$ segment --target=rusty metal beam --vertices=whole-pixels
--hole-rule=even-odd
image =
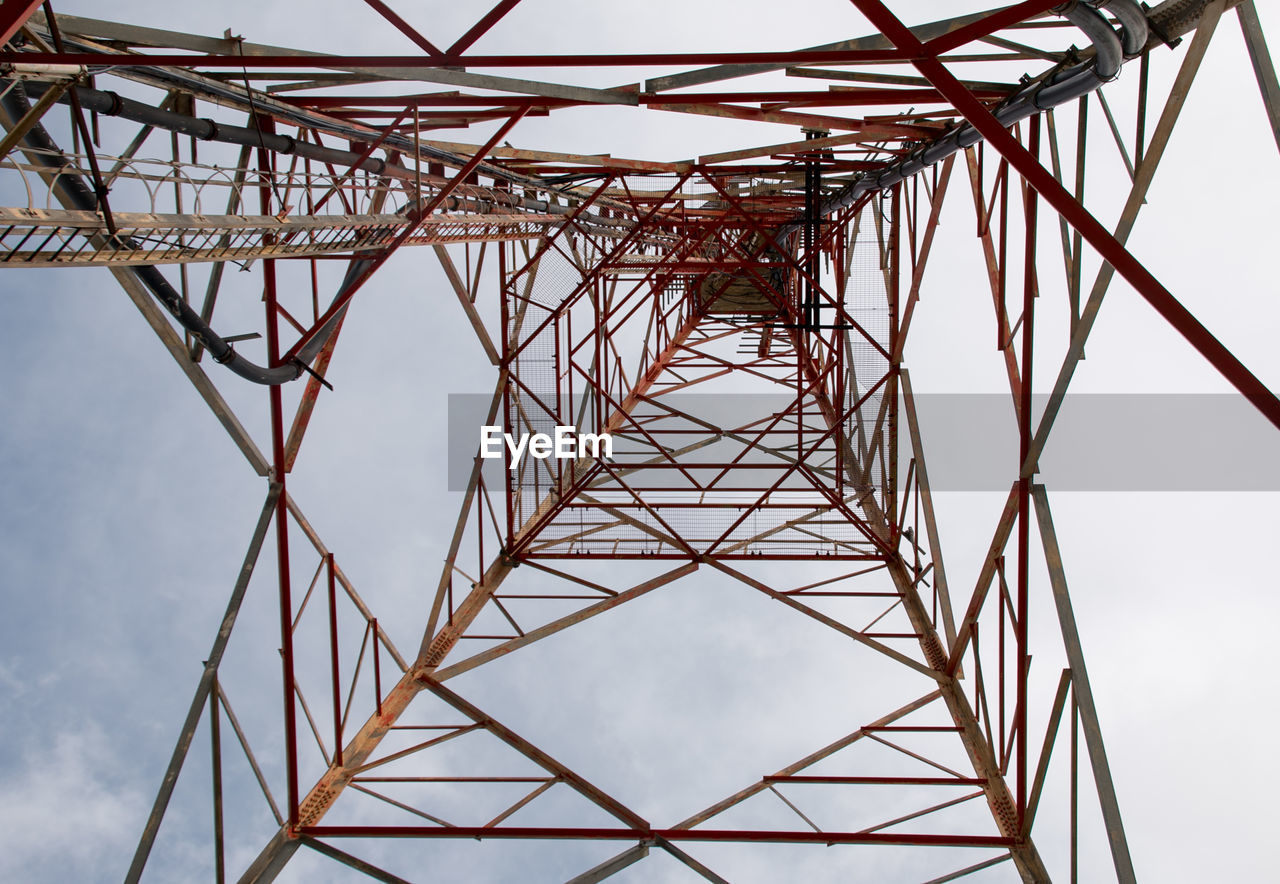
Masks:
[[[737,829],[733,830],[711,829],[680,830],[655,828],[578,828],[561,827],[384,826],[307,826],[302,834],[317,837],[370,837],[429,839],[486,839],[631,840],[644,839],[717,843],[758,843],[836,845],[902,845],[928,847],[1013,848],[1017,839],[996,835],[968,835],[883,832],[855,832]]]
[[[270,884],[280,873],[296,851],[302,846],[301,840],[289,836],[283,827],[271,839],[238,880],[238,884]]]
[[[430,676],[421,676],[420,681],[422,687],[474,721],[481,724],[496,737],[535,763],[606,812],[625,824],[641,830],[649,829],[649,825],[641,816],[555,759]]]
[[[7,157],[11,150],[21,142],[24,137],[49,109],[67,90],[75,82],[70,77],[50,87],[25,114],[22,118],[12,125],[0,143],[0,159]]]
[[[254,43],[231,38],[215,38],[60,14],[58,18],[65,32],[125,42],[131,45],[181,49],[193,52],[226,57],[223,66],[237,69],[271,59],[285,66],[312,68],[331,68],[349,74],[361,74],[376,80],[394,79],[437,83],[534,95],[590,103],[636,104],[637,97],[634,92],[595,89],[434,67],[421,57],[403,56],[391,60],[366,56],[347,57],[347,61],[370,62],[374,67],[341,65],[342,59],[322,53]],[[270,96],[258,96],[257,105],[269,111],[277,104]],[[186,68],[196,57],[178,55],[171,58],[175,65]],[[85,53],[89,64],[104,64],[104,53]],[[38,11],[32,18],[33,22],[44,23]],[[33,54],[27,61],[37,61]]]
[[[650,848],[648,843],[643,842],[629,849],[568,880],[565,884],[597,884],[636,863],[648,856]]]
[[[370,863],[315,838],[304,837],[300,839],[302,844],[315,851],[384,884],[412,884],[408,881],[386,871]]]
[[[403,34],[432,57],[441,57],[446,54],[435,46],[389,7],[383,0],[366,0],[364,1]]]
[[[1053,208],[1062,214],[1127,282],[1273,424],[1280,428],[1280,400],[1210,332],[1113,236],[998,122],[988,109],[963,87],[937,58],[929,55],[918,39],[878,0],[851,0],[898,48],[912,57],[912,64],[944,94],[995,150],[1000,152]],[[1208,15],[1220,15],[1226,0],[1219,0],[1208,8]]]
[[[449,47],[445,54],[455,56],[465,51],[484,35],[512,9],[518,4],[521,0],[500,0],[497,4]]]
[[[914,267],[906,300],[903,305],[896,344],[892,347],[891,360],[895,365],[901,363],[911,320],[920,297],[920,291],[927,263],[940,219],[940,215],[955,159],[953,154],[944,161],[932,199],[928,217]]]
[[[1275,140],[1280,149],[1280,85],[1265,39],[1253,0],[1245,0],[1236,9],[1244,36],[1251,63],[1252,64]]]
[[[345,288],[313,325],[312,330],[293,345],[281,358],[282,364],[294,358],[311,337],[348,304],[353,296],[367,281],[449,196],[481,163],[490,148],[497,145],[527,112],[528,108],[521,108],[511,115],[497,130],[480,150],[434,195],[424,203],[415,207],[408,215],[404,229],[371,260],[368,268]]]
[[[923,509],[931,562],[933,566],[934,583],[942,613],[945,640],[948,648],[954,644],[956,637],[953,609],[942,554],[940,533],[937,526],[922,437],[920,431],[914,395],[908,371],[904,368],[899,375],[902,387],[903,407],[907,420],[909,436],[916,465],[916,473],[921,504]]]
[[[644,84],[647,92],[662,92],[692,86],[733,79],[754,74],[783,69],[798,63],[793,61],[789,65],[785,63],[767,64],[727,64],[650,79]],[[922,40],[931,40],[968,26],[985,18],[988,13],[981,12],[912,27],[912,32]],[[822,45],[803,51],[846,50],[886,50],[894,45],[883,35],[875,34],[869,36]]]
[[[1085,662],[1045,487],[1037,484],[1032,487],[1032,494],[1054,600],[1071,674],[1071,680],[1088,751],[1116,873],[1120,884],[1135,884],[1136,877],[1129,849]]]
[[[717,874],[705,865],[666,839],[662,838],[656,838],[655,843],[669,854],[713,884],[730,884],[727,880]]]
[[[497,367],[500,363],[501,359],[483,320],[471,299],[466,284],[459,274],[451,256],[443,245],[435,245],[433,248],[450,284],[456,295],[490,363]]]
[[[561,631],[649,592],[673,582],[696,571],[699,566],[697,562],[691,562],[642,582],[631,588],[618,593],[503,643],[436,671],[433,677],[438,681],[444,681]]]
[[[1115,240],[1122,245],[1127,242],[1152,183],[1224,7],[1226,0],[1220,0],[1208,6],[1180,67],[1137,173],[1114,233]],[[1084,358],[1084,348],[1115,272],[1112,264],[1104,263],[1099,269],[1088,299],[1076,323],[1068,350],[1037,428],[1027,457],[1022,466],[1022,475],[1032,476],[1038,468],[1038,463],[1079,362]],[[1078,242],[1074,251],[1073,272],[1078,276],[1081,257]]]
[[[1071,671],[1068,667],[1061,675],[1057,692],[1050,711],[1049,720],[1028,802],[1027,811],[1023,821],[1023,831],[1028,832],[1032,829],[1042,790],[1046,777],[1062,713],[1066,705],[1071,679]]]
[[[14,36],[27,20],[42,4],[43,0],[10,0],[0,5],[0,44],[6,43]]]
[[[142,874],[192,741],[206,702],[215,686],[217,673],[275,510],[281,487],[273,482],[269,490],[222,620],[207,659],[184,723],[138,845],[125,878],[126,884],[137,884]]]

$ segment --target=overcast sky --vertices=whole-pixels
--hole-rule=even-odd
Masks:
[[[264,500],[265,488],[106,270],[10,270],[0,285],[0,484],[6,504],[0,514],[0,739],[0,879],[38,882],[119,881],[127,867]],[[1278,723],[1269,649],[1280,605],[1271,554],[1280,531],[1276,492],[1051,492],[1052,505],[1138,878],[1155,882],[1256,881],[1274,876],[1273,834],[1280,769],[1268,735]],[[929,690],[830,632],[707,570],[449,683],[451,687],[659,826],[669,825]],[[400,649],[415,652],[461,495],[446,490],[446,396],[492,390],[492,372],[432,255],[402,250],[356,300],[290,486],[299,504]],[[1274,207],[1280,195],[1280,164],[1234,14],[1224,16],[1129,247],[1271,389],[1280,389]],[[655,2],[643,6],[526,0],[477,48],[477,52],[792,49],[867,33],[865,22],[841,0],[775,3]],[[958,164],[906,355],[916,391],[1001,393],[1006,390],[963,168]],[[305,4],[112,4],[119,21],[330,51],[411,52],[410,46],[359,2]],[[1229,386],[1122,281],[1113,283],[1072,390],[1099,393],[1228,393]],[[508,138],[516,146],[667,160],[792,139],[794,129],[623,109],[578,109],[522,123]],[[427,842],[341,845],[411,880],[561,881],[626,848],[625,844]],[[278,798],[284,797],[274,551],[266,544],[223,670],[228,693]],[[916,881],[992,855],[851,848],[691,846],[689,852],[731,881]],[[201,727],[144,881],[211,880],[208,735]],[[952,592],[966,601],[1004,500],[1001,492],[944,492],[936,499]],[[1067,340],[1056,218],[1043,208],[1036,391],[1049,390]],[[275,829],[227,727],[228,857],[234,879]],[[1033,595],[1033,744],[1037,749],[1062,658],[1043,568],[1036,561]],[[1090,207],[1110,227],[1122,205],[1128,182],[1095,103],[1092,115]],[[225,335],[258,329],[261,276],[229,271],[217,330]],[[209,363],[205,368],[264,451],[269,443],[265,392]],[[1082,880],[1108,880],[1110,864],[1092,795],[1083,793]],[[460,3],[404,14],[434,40],[448,44],[479,13]],[[610,824],[558,785],[525,823]],[[1042,853],[1061,869],[1065,827],[1060,779],[1055,779],[1037,828]],[[301,850],[280,881],[357,881],[356,873]],[[660,851],[613,879],[634,882],[700,880]],[[724,826],[798,825],[777,801],[724,818]],[[524,776],[529,762],[477,741],[468,762]],[[1126,133],[1132,126],[1136,64],[1107,93]],[[971,3],[898,3],[909,24],[982,7]],[[1151,94],[1163,97],[1184,52],[1154,51]],[[617,590],[639,583],[653,568],[610,565],[595,572]],[[814,795],[809,808],[835,828],[859,824],[840,803]],[[583,70],[555,77],[591,85],[617,85],[618,73]],[[132,133],[104,122],[104,151],[118,150]],[[448,797],[476,815],[503,796]],[[556,584],[523,568],[513,577],[534,592]],[[57,11],[93,17],[101,4],[64,1]],[[296,574],[316,566],[295,532]],[[1015,881],[1008,863],[970,880]],[[25,204],[19,185],[4,181],[5,206]],[[1114,437],[1116,456],[1143,456],[1126,437]],[[482,142],[490,128],[440,136]],[[155,137],[142,154],[163,157],[167,139]],[[1261,9],[1264,27],[1280,28],[1273,9]]]

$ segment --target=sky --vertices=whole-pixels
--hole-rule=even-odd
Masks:
[[[0,281],[0,488],[0,739],[0,880],[119,881],[131,856],[262,505],[265,488],[107,272],[95,269],[21,270]],[[1280,771],[1268,738],[1277,717],[1268,646],[1279,605],[1269,555],[1280,532],[1276,492],[1053,491],[1053,511],[1138,879],[1151,881],[1264,880],[1274,872],[1269,844]],[[916,685],[831,633],[706,570],[450,683],[451,687],[659,825],[676,821],[908,700]],[[432,255],[404,249],[382,269],[351,310],[320,406],[289,484],[297,502],[402,651],[415,650],[461,496],[447,490],[446,397],[491,390],[492,372]],[[1234,15],[1224,16],[1130,243],[1131,251],[1268,386],[1280,390],[1280,313],[1271,250],[1280,165]],[[789,3],[784,17],[768,4],[650,3],[642,14],[606,4],[527,0],[478,47],[486,51],[801,48],[869,30],[852,9],[834,0]],[[968,192],[953,182],[906,356],[916,391],[940,394],[1005,392]],[[1109,293],[1072,390],[1093,393],[1228,393],[1228,385],[1121,280]],[[115,3],[111,15],[133,23],[325,50],[409,51],[360,4],[203,4]],[[509,137],[514,145],[668,160],[792,138],[791,129],[605,108],[525,121]],[[410,880],[566,880],[627,847],[623,844],[429,842],[340,844]],[[228,695],[277,796],[283,793],[274,554],[266,544],[221,672]],[[820,847],[692,845],[688,851],[731,881],[918,881],[986,856]],[[144,881],[207,881],[212,875],[208,732],[199,730]],[[949,578],[967,599],[1004,498],[1001,492],[947,491],[936,498]],[[229,867],[238,875],[275,828],[225,725]],[[1035,389],[1047,393],[1067,342],[1055,218],[1044,208],[1040,263],[1046,272]],[[1032,601],[1037,740],[1061,663],[1045,574],[1036,567]],[[1090,206],[1105,225],[1114,222],[1126,193],[1124,172],[1094,105]],[[227,335],[259,327],[258,272],[230,273],[218,329]],[[268,439],[265,393],[210,364],[205,368],[261,447]],[[1095,802],[1082,797],[1082,880],[1111,879]],[[1063,826],[1061,780],[1056,773],[1039,825],[1041,850],[1060,868]],[[359,881],[352,871],[302,850],[279,881]],[[614,881],[696,881],[695,875],[658,850]],[[532,818],[576,824],[601,820],[557,786]],[[469,23],[456,3],[410,19],[445,42]],[[1136,69],[1126,68],[1107,94],[1126,130],[1131,126]],[[1156,51],[1152,63],[1152,95],[1164,95],[1183,53]],[[895,9],[910,23],[958,13],[953,4],[905,3]],[[779,804],[742,809],[742,825],[792,824]],[[455,763],[526,764],[485,742]],[[640,565],[594,569],[621,589],[652,573]],[[845,809],[815,796],[808,808],[846,826]],[[969,880],[1015,881],[1008,863]],[[575,82],[610,86],[609,72],[583,70]],[[1143,457],[1129,439],[1110,439],[1116,456]],[[63,2],[57,11],[92,17],[96,4]],[[477,814],[485,798],[442,796]],[[5,205],[22,204],[17,184],[4,180]],[[531,591],[553,583],[519,571]],[[1262,8],[1263,29],[1280,22]],[[494,310],[492,285],[480,307]]]

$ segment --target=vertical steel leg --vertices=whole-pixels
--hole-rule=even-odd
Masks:
[[[1134,884],[1136,878],[1128,847],[1115,789],[1110,770],[1065,577],[1065,573],[1044,486],[1036,485],[1033,489],[1037,516],[1055,603],[1071,673],[1076,706],[1083,725],[1084,735],[1118,879],[1123,884]]]

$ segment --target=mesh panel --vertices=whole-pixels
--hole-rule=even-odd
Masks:
[[[845,430],[846,436],[859,452],[861,462],[872,466],[866,482],[875,489],[875,498],[881,509],[888,509],[888,503],[883,473],[890,460],[890,439],[896,429],[896,401],[884,408],[888,385],[879,384],[889,370],[889,362],[876,346],[888,351],[890,342],[890,323],[885,268],[882,262],[882,244],[889,235],[889,220],[882,215],[883,200],[873,199],[862,211],[856,223],[857,234],[849,244],[845,305],[849,316],[866,334],[850,330],[846,356],[848,363],[842,407],[847,411],[865,397],[864,401],[848,419]]]

